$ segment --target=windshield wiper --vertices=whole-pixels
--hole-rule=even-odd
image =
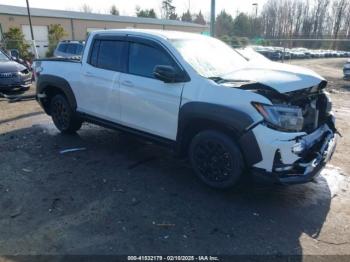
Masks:
[[[219,84],[225,83],[236,82],[251,82],[248,80],[233,79],[229,79],[223,78],[219,76],[216,76],[212,77],[208,77],[208,79],[213,80],[215,82]]]
[[[213,80],[213,81],[218,83],[219,82],[223,81],[224,79],[222,77],[216,76],[212,76],[214,77],[207,77],[208,79]]]

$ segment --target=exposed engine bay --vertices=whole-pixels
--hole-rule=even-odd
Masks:
[[[290,100],[290,104],[300,107],[302,109],[302,113],[304,120],[302,131],[308,133],[312,132],[322,125],[326,123],[332,108],[331,102],[329,98],[323,90],[318,90],[315,92],[311,92],[308,90],[301,92],[295,92],[298,94],[292,94],[292,99]]]
[[[288,125],[281,131],[294,131],[310,133],[312,132],[327,122],[332,109],[332,104],[330,99],[324,90],[327,85],[327,81],[322,81],[319,85],[287,93],[280,93],[274,89],[263,84],[257,83],[244,83],[238,88],[258,93],[264,96],[270,100],[274,106],[275,110],[277,110],[280,118],[283,117],[283,121],[287,121],[293,117],[293,121],[296,121],[295,126],[293,130],[289,130]],[[260,112],[264,115],[264,110],[268,110],[266,105],[265,108],[258,108],[262,105],[255,105]],[[266,115],[273,115],[273,112],[267,112]],[[268,121],[269,126],[274,121]],[[280,125],[277,129],[281,129]]]

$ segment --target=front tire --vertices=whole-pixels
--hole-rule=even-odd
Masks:
[[[55,125],[60,131],[60,132],[69,134],[74,133],[80,129],[82,125],[82,121],[78,118],[75,115],[69,103],[66,98],[62,95],[55,95],[51,101],[50,107],[51,116]]]
[[[242,175],[244,168],[244,161],[240,150],[233,139],[223,133],[212,130],[207,130],[199,133],[193,138],[189,150],[189,157],[193,168],[198,177],[206,184],[213,188],[222,189],[233,187],[238,182]]]

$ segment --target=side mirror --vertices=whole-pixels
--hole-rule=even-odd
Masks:
[[[172,83],[181,82],[183,77],[179,73],[175,68],[171,66],[161,65],[157,65],[154,69],[153,73],[155,77],[156,78],[166,83]]]

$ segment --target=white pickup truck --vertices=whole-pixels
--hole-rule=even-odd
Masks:
[[[218,188],[232,187],[244,175],[253,173],[283,184],[301,183],[311,181],[331,157],[335,149],[336,141],[335,121],[331,111],[331,103],[325,91],[327,83],[322,77],[312,71],[294,66],[277,63],[262,59],[247,58],[219,40],[206,36],[179,32],[144,30],[107,30],[90,33],[81,61],[62,59],[37,60],[35,64],[35,73],[37,77],[37,99],[47,114],[51,115],[56,126],[62,133],[72,133],[80,129],[84,120],[103,126],[133,133],[175,149],[180,156],[188,157],[196,174],[208,185]]]

